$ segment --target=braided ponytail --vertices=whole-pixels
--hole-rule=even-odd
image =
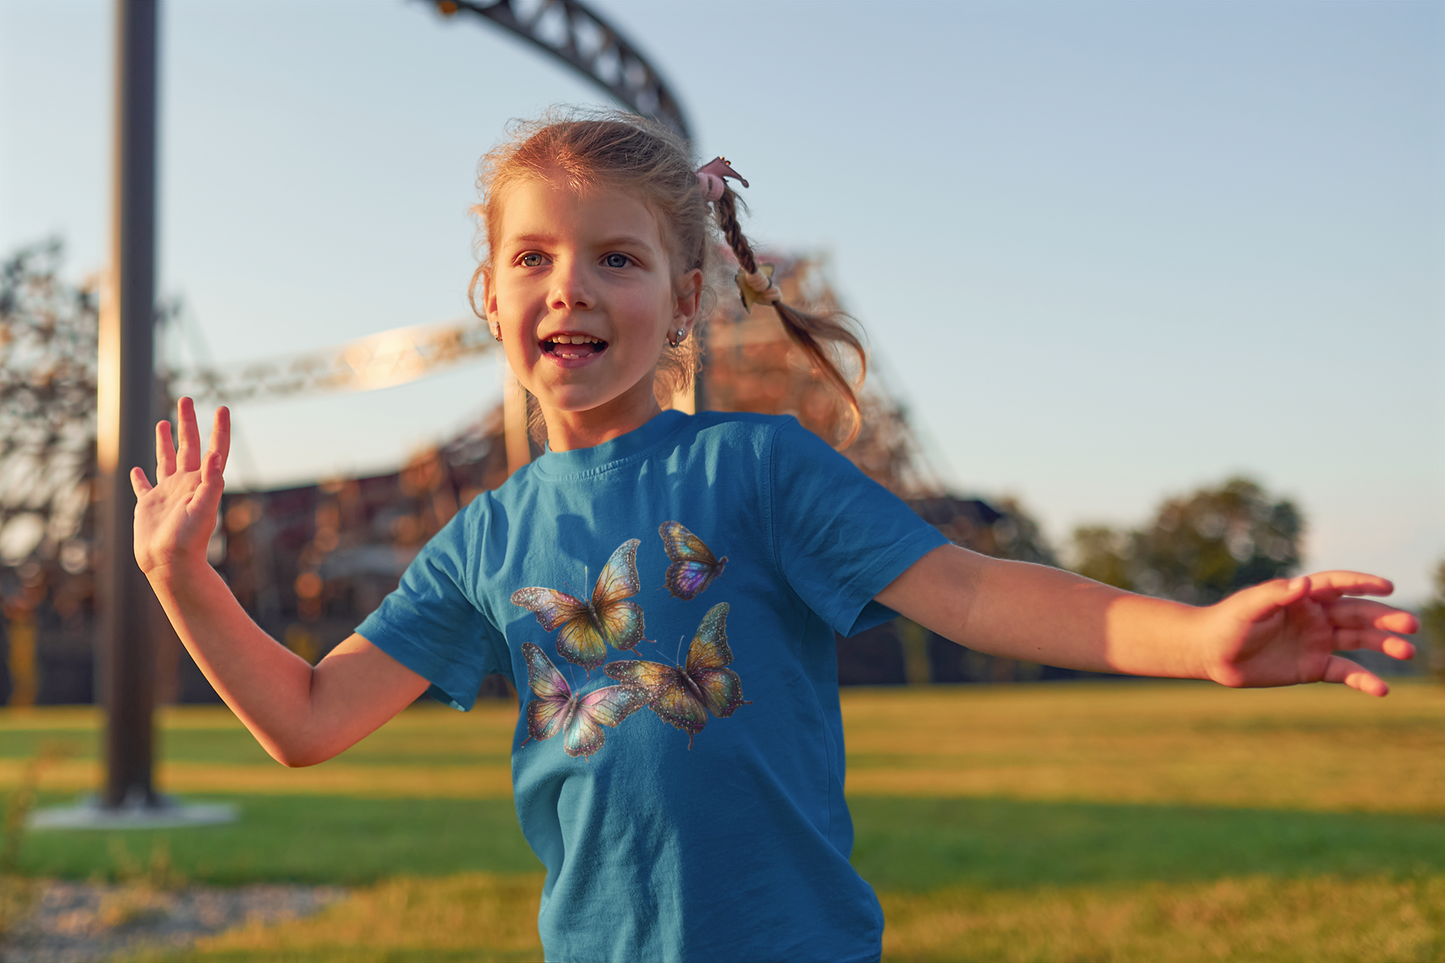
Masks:
[[[857,436],[861,426],[861,410],[854,387],[845,376],[829,350],[833,346],[845,347],[857,355],[859,366],[859,386],[866,375],[866,352],[855,328],[856,322],[844,312],[807,313],[784,303],[776,287],[771,286],[770,275],[761,272],[750,243],[742,231],[737,215],[737,197],[724,180],[721,195],[713,203],[721,231],[746,276],[739,276],[739,288],[752,287],[758,296],[752,299],[744,292],[745,307],[750,310],[752,301],[768,301],[774,309],[790,339],[804,350],[826,382],[834,388],[846,403],[852,415],[850,427],[840,447],[846,448]]]

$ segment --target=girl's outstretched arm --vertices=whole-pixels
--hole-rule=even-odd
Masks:
[[[174,446],[168,421],[157,425],[157,481],[153,487],[139,467],[132,470],[131,479],[137,498],[134,541],[136,558],[178,634],[212,686],[273,757],[289,766],[311,765],[336,755],[384,723],[425,691],[428,682],[356,634],[350,637],[314,667],[266,635],[247,615],[205,556],[224,487],[223,474],[229,449],[229,412],[223,407],[216,411],[209,449],[202,453],[193,403],[185,397],[178,403],[179,447]]]
[[[1267,582],[1238,592],[1212,606],[1199,607],[1133,594],[1055,568],[989,558],[955,546],[944,546],[920,559],[877,596],[878,601],[945,637],[979,651],[1071,668],[1155,676],[1210,679],[1228,686],[1275,686],[1318,681],[1337,682],[1379,697],[1389,692],[1383,679],[1333,652],[1366,648],[1399,659],[1412,659],[1415,647],[1395,634],[1416,632],[1418,623],[1412,614],[1357,595],[1387,595],[1394,589],[1389,580],[1361,573],[1336,571]]]

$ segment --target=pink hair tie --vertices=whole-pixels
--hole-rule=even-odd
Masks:
[[[707,202],[715,202],[722,197],[725,187],[723,180],[713,175],[697,172],[697,180]]]
[[[739,181],[745,188],[749,186],[748,182],[733,170],[725,158],[718,157],[699,168],[697,174],[699,186],[707,202],[715,202],[722,197],[725,189],[724,178],[731,177]]]

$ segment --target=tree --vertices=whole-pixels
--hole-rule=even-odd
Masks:
[[[1441,681],[1445,681],[1445,559],[1442,559],[1436,570],[1434,580],[1435,596],[1423,606],[1420,612],[1421,632],[1429,648],[1428,653],[1430,667]]]
[[[1099,525],[1076,528],[1072,538],[1077,573],[1123,588],[1194,604],[1209,604],[1249,585],[1292,574],[1299,568],[1303,518],[1290,500],[1275,498],[1249,478],[1235,477],[1214,488],[1202,488],[1187,496],[1164,501],[1147,527],[1130,532]]]
[[[1076,562],[1074,570],[1085,577],[1130,591],[1135,589],[1132,568],[1134,533],[1115,529],[1107,526],[1083,526],[1075,529],[1072,540]]]

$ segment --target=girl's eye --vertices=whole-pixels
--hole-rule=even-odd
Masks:
[[[604,265],[610,268],[622,268],[628,266],[631,262],[631,258],[624,254],[618,253],[609,253],[604,258]]]
[[[531,268],[541,266],[544,261],[543,256],[537,253],[526,253],[519,258],[518,262],[521,266]]]

